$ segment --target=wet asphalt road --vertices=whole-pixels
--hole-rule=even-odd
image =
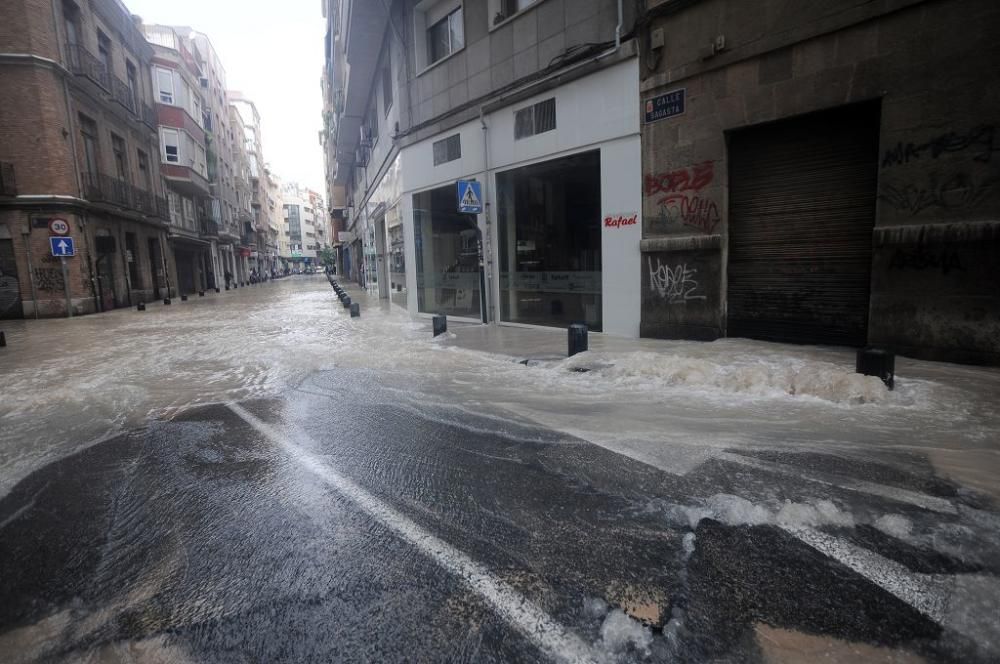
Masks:
[[[936,476],[924,459],[857,464],[831,454],[731,451],[685,475],[670,474],[581,440],[523,421],[485,417],[409,394],[414,386],[379,371],[346,368],[314,371],[274,397],[204,405],[151,421],[33,471],[0,500],[0,660],[14,662],[183,662],[886,661],[995,661],[1000,543],[982,537],[996,522],[995,505]],[[817,522],[772,519],[737,501],[704,513],[683,506],[708,505],[718,496],[765,496],[803,506],[827,499],[841,507]],[[905,516],[914,535],[895,537],[871,525],[840,521],[842,512]],[[950,532],[952,539],[938,546],[920,545],[919,532]],[[898,490],[880,496],[875,486]]]

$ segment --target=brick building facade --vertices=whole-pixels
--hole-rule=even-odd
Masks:
[[[114,0],[95,0],[90,2],[23,0],[5,4],[5,20],[0,27],[0,94],[5,100],[0,111],[0,157],[4,174],[0,205],[0,291],[0,316],[61,316],[101,311],[167,295],[172,287],[173,264],[166,246],[167,205],[162,192],[150,81],[151,50],[127,10]],[[65,274],[60,259],[50,255],[49,224],[52,219],[66,220],[77,254],[66,259]]]
[[[1000,364],[1000,300],[993,271],[1000,262],[1000,162],[996,123],[1000,112],[1000,49],[994,36],[1000,23],[1000,6],[989,0],[894,0],[879,3],[650,0],[648,19],[638,28],[643,113],[642,336],[711,339],[727,336],[846,345],[878,344],[914,357]]]

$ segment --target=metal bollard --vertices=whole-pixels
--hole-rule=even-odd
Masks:
[[[360,317],[360,303],[352,303],[350,306],[350,314],[352,318]]]
[[[346,296],[342,298],[342,302],[345,309],[349,309],[350,308],[352,304],[352,299],[348,296]]]
[[[856,372],[866,375],[876,376],[880,378],[890,390],[894,390],[894,354],[882,349],[868,347],[857,350],[856,358]]]
[[[436,337],[447,332],[447,317],[443,314],[433,315],[432,321],[433,333],[432,337]]]
[[[568,358],[578,353],[588,351],[588,327],[584,324],[571,324],[568,329]]]
[[[230,290],[230,286],[228,285],[226,285],[225,288],[226,291],[228,291]],[[216,289],[217,291],[218,293],[218,289]]]
[[[188,296],[186,294],[182,294],[180,299],[183,302],[188,300]]]
[[[198,292],[199,297],[203,297],[205,296],[205,292],[206,291],[202,290]]]
[[[7,345],[5,334],[3,331],[0,331],[0,347],[6,347]]]
[[[171,300],[169,297],[165,297],[163,301],[164,305],[171,305]]]
[[[140,301],[137,305],[137,311],[141,312],[146,310],[146,306],[145,303]]]

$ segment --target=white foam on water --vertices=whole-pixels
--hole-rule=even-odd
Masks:
[[[901,515],[893,514],[887,514],[878,518],[874,523],[874,527],[883,532],[894,537],[904,540],[909,540],[912,532],[912,522],[907,518]]]
[[[611,653],[618,654],[625,653],[632,649],[648,658],[653,640],[652,632],[650,628],[633,619],[620,609],[615,609],[608,614],[603,623],[600,630],[601,637],[598,646]]]

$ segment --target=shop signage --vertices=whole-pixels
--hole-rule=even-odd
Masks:
[[[637,225],[638,221],[638,213],[627,213],[623,214],[612,214],[604,217],[604,227],[617,228],[627,226]]]
[[[351,231],[340,231],[337,235],[339,241],[341,242],[348,243],[353,242],[356,238],[355,233]]]
[[[680,115],[685,112],[686,96],[686,88],[680,88],[646,100],[645,103],[645,122],[649,123]]]
[[[459,180],[457,184],[458,208],[458,213],[478,214],[482,214],[482,202],[481,183],[474,180]]]
[[[70,230],[69,224],[66,220],[58,218],[54,218],[49,221],[48,226],[50,232],[54,235],[64,236],[69,234]]]

